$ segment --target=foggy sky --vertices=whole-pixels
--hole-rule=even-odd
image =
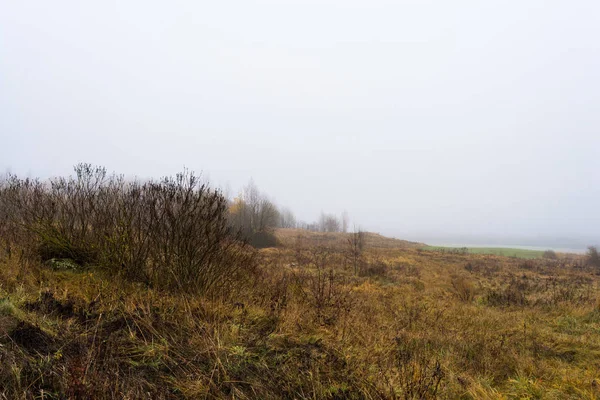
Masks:
[[[202,172],[215,184],[237,191],[251,178],[279,204],[292,208],[300,219],[313,221],[321,211],[340,213],[346,209],[354,222],[372,231],[413,239],[439,235],[493,235],[507,237],[600,237],[600,3],[596,1],[456,1],[310,0],[232,1],[20,2],[0,0],[0,170],[41,177],[69,173],[76,162],[91,162],[131,176],[157,177],[187,168]]]

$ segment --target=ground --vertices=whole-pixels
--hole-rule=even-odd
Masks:
[[[545,252],[541,250],[537,250],[517,248],[489,247],[455,247],[433,246],[422,246],[421,249],[426,250],[453,253],[460,253],[483,254],[528,259],[534,259],[543,257]]]
[[[599,275],[578,256],[527,260],[484,254],[459,254],[422,250],[422,245],[370,235],[358,265],[348,254],[344,234],[323,235],[291,230],[278,232],[282,246],[260,251],[259,270],[235,291],[210,298],[199,294],[164,292],[122,279],[99,268],[61,268],[0,252],[0,398],[119,398],[221,398],[374,399],[395,398],[500,399],[517,398],[592,399],[600,397],[600,330]]]

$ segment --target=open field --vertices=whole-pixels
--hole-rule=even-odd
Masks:
[[[337,232],[315,232],[299,229],[284,229],[278,228],[275,233],[278,239],[281,244],[288,247],[299,245],[297,244],[312,246],[324,246],[332,248],[342,249],[347,247],[348,234]],[[364,232],[365,238],[365,246],[372,249],[388,249],[393,248],[397,249],[420,248],[427,245],[422,243],[409,241],[386,237],[376,233],[368,232]]]
[[[357,271],[343,247],[315,245],[306,241],[307,232],[278,232],[289,244],[259,251],[258,270],[235,290],[215,296],[176,292],[143,286],[96,267],[64,267],[58,262],[47,264],[21,257],[18,251],[0,253],[0,398],[15,399],[37,398],[270,399],[381,399],[394,398],[497,399],[518,398],[593,399],[600,397],[600,276],[576,257],[553,260],[524,260],[492,255],[443,253],[406,246],[364,249]]]
[[[461,253],[466,252],[470,254],[480,254],[495,255],[507,257],[512,257],[526,259],[530,259],[541,258],[545,252],[541,250],[537,250],[514,248],[488,247],[456,247],[434,246],[422,246],[422,250],[432,251],[453,253]]]

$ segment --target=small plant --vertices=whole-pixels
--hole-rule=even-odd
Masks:
[[[452,276],[451,282],[455,296],[462,301],[468,303],[473,301],[475,297],[475,287],[471,281],[466,278],[462,276]]]
[[[440,385],[445,376],[444,371],[439,361],[435,356],[433,347],[431,342],[418,338],[410,337],[407,335],[401,335],[395,338],[396,349],[395,353],[396,363],[399,373],[400,386],[402,390],[402,396],[405,400],[422,399],[435,399]]]
[[[366,233],[361,230],[356,230],[350,234],[350,236],[347,240],[347,254],[346,256],[350,263],[353,268],[355,275],[359,275],[362,263],[362,256],[365,248],[366,242]]]
[[[591,266],[600,269],[600,255],[596,246],[590,246],[589,248],[588,246],[587,259],[587,264]]]
[[[501,307],[506,306],[525,306],[529,304],[529,301],[526,295],[529,289],[528,283],[516,279],[512,279],[506,287],[499,289],[488,289],[485,298],[486,303],[491,306]]]
[[[364,276],[373,277],[378,276],[382,277],[387,275],[388,267],[384,261],[380,260],[376,260],[368,263],[366,263],[360,270],[359,276]]]
[[[315,311],[315,317],[317,322],[321,324],[331,324],[336,321],[339,317],[350,312],[353,303],[352,292],[348,282],[343,275],[334,268],[334,254],[329,248],[319,247],[307,252],[303,252],[297,256],[298,263],[305,268],[294,275],[303,298],[308,302]]]
[[[551,250],[547,250],[543,252],[542,257],[545,259],[553,260],[557,260],[558,258],[558,257],[555,251]]]

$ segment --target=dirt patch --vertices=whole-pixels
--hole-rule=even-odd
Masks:
[[[21,321],[13,328],[9,334],[10,338],[18,345],[28,352],[31,353],[49,354],[55,351],[56,344],[54,338],[37,327],[27,322]]]
[[[51,314],[63,318],[71,318],[75,316],[75,308],[72,301],[63,301],[57,300],[52,292],[48,291],[42,293],[39,300],[25,304],[25,308],[29,311],[41,312],[45,314]]]

